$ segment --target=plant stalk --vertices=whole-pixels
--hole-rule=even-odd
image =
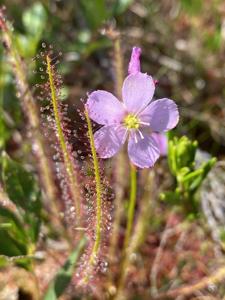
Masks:
[[[81,220],[81,214],[80,195],[76,178],[77,178],[74,168],[72,159],[71,158],[71,154],[67,146],[67,144],[63,131],[61,124],[61,120],[57,102],[56,89],[55,85],[54,80],[53,72],[51,64],[51,59],[48,54],[46,57],[47,66],[47,70],[48,74],[51,93],[51,99],[53,107],[54,116],[56,125],[56,129],[60,146],[62,152],[65,165],[65,170],[68,177],[70,189],[73,199],[76,211],[77,219],[77,224],[79,227]]]
[[[133,222],[134,218],[135,206],[136,202],[137,184],[137,175],[136,168],[132,163],[130,166],[130,196],[128,209],[127,224],[125,236],[124,245],[125,252],[128,246],[132,229]]]
[[[89,118],[87,110],[85,108],[85,114],[87,122],[88,128],[88,135],[90,143],[92,156],[93,160],[95,176],[96,194],[96,222],[95,237],[95,241],[93,249],[90,260],[91,265],[93,261],[98,253],[99,248],[101,240],[101,235],[102,215],[102,195],[101,178],[99,168],[98,158],[97,155],[94,142],[94,137],[91,124],[90,118]]]
[[[101,240],[102,217],[102,189],[100,171],[99,164],[95,147],[94,143],[94,139],[91,122],[89,116],[88,117],[88,112],[85,108],[85,115],[88,127],[88,134],[91,150],[93,161],[95,178],[96,192],[96,219],[95,236],[95,240],[92,251],[90,257],[88,265],[92,267],[95,263],[95,261],[99,251]],[[85,281],[89,280],[88,279],[89,273],[86,279],[85,277]]]

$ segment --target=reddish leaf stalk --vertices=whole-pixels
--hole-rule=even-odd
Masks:
[[[51,93],[51,101],[53,108],[53,112],[55,121],[56,129],[56,133],[60,146],[65,166],[65,170],[67,177],[70,190],[73,200],[76,211],[77,223],[78,226],[81,225],[81,197],[78,183],[77,181],[78,175],[74,166],[74,161],[71,153],[68,147],[68,143],[61,124],[61,119],[59,110],[57,97],[56,88],[54,80],[54,71],[51,64],[51,59],[49,55],[46,56],[47,70]]]

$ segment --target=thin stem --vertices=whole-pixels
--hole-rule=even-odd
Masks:
[[[121,221],[124,211],[123,200],[125,188],[127,183],[126,178],[127,174],[126,173],[126,169],[123,167],[124,163],[127,159],[124,151],[120,151],[115,160],[114,159],[115,185],[114,183],[115,195],[116,195],[114,203],[114,218],[112,228],[112,232],[110,242],[109,256],[111,263],[116,263],[117,259],[118,258],[116,254],[120,231],[121,225]],[[115,92],[118,97],[122,100],[122,96],[121,94],[124,77],[123,58],[123,54],[121,48],[121,40],[119,32],[115,32],[115,36],[113,40],[114,50],[114,63],[115,79],[116,77],[115,84]],[[109,272],[109,281],[112,282],[113,273]]]
[[[120,277],[118,282],[118,286],[117,293],[114,299],[119,300],[126,299],[125,294],[125,285],[130,266],[132,263],[131,259],[131,254],[136,252],[139,247],[144,240],[145,236],[147,233],[148,222],[150,215],[150,209],[152,204],[149,198],[149,192],[152,191],[152,187],[154,175],[152,171],[148,176],[147,181],[145,185],[149,188],[145,193],[142,200],[140,212],[139,212],[138,216],[133,235],[128,242],[127,248],[124,248],[124,255],[123,260]],[[132,194],[132,187],[131,185],[131,196]],[[137,188],[133,187],[133,191]],[[135,172],[135,170],[132,171]]]
[[[164,293],[158,294],[155,298],[155,299],[159,299],[172,298],[173,299],[179,296],[179,295],[186,296],[193,294],[197,291],[201,290],[206,287],[210,284],[212,284],[214,285],[224,280],[225,276],[225,268],[224,266],[215,271],[211,276],[205,277],[203,279],[196,283],[191,285],[185,285],[179,288],[173,289],[167,292],[162,292]]]
[[[116,93],[118,97],[121,97],[121,94],[124,77],[123,64],[123,57],[121,47],[121,42],[120,35],[119,32],[114,42],[114,52],[115,62],[116,88]]]
[[[135,166],[131,164],[130,173],[130,197],[128,209],[127,224],[126,232],[125,235],[124,248],[126,252],[126,250],[128,246],[132,229],[133,222],[134,218],[134,214],[136,201],[137,181],[137,175]]]
[[[120,233],[121,220],[124,212],[124,205],[121,205],[123,199],[124,193],[124,188],[126,184],[125,182],[126,178],[125,169],[123,165],[122,155],[123,153],[122,152],[118,154],[117,161],[116,159],[117,165],[115,162],[116,168],[116,174],[115,193],[116,195],[114,203],[115,211],[114,215],[114,219],[112,229],[112,233],[110,241],[109,257],[112,262],[116,261],[116,255],[115,255],[117,247],[119,233]],[[110,277],[112,275],[110,271],[109,273]],[[121,179],[120,181],[118,180]]]
[[[94,168],[95,179],[96,191],[96,220],[95,237],[95,241],[89,261],[89,265],[93,265],[95,263],[95,259],[98,253],[101,241],[101,235],[102,215],[102,193],[101,178],[100,173],[99,164],[95,147],[94,142],[94,138],[91,123],[87,110],[85,108],[85,114],[87,122],[88,128],[88,135],[90,143],[91,151],[93,160]]]
[[[67,173],[68,177],[70,183],[71,191],[74,201],[76,211],[78,220],[78,226],[80,223],[80,217],[81,209],[79,200],[80,198],[79,192],[76,180],[76,175],[74,171],[74,168],[73,163],[71,159],[71,155],[69,150],[68,149],[66,141],[61,124],[60,113],[59,113],[57,100],[56,91],[53,74],[51,63],[51,59],[47,54],[46,58],[47,64],[47,70],[49,78],[50,87],[51,93],[51,99],[53,107],[54,116],[56,124],[56,128],[60,145],[62,152],[64,160],[66,173]]]
[[[129,258],[131,253],[129,245],[132,228],[134,217],[135,205],[136,203],[137,175],[135,166],[131,164],[130,175],[130,197],[128,210],[127,225],[124,244],[122,262],[122,267],[120,268],[121,272],[118,283],[118,290],[117,294],[114,299],[118,300],[123,299],[122,297],[123,289],[126,277],[127,271],[129,264]]]

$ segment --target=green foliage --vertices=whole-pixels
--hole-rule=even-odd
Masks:
[[[20,53],[23,57],[32,57],[36,52],[38,44],[42,36],[43,31],[46,27],[47,17],[47,13],[43,5],[39,2],[35,3],[31,6],[31,7],[24,11],[23,16],[22,14],[22,19],[25,31],[25,34],[21,34],[17,33],[15,35],[15,40]]]
[[[39,190],[32,174],[26,170],[18,163],[12,160],[4,153],[1,158],[2,175],[2,179],[4,186],[5,190],[12,201],[18,206],[24,209],[24,211],[36,212],[40,212]]]
[[[198,202],[197,204],[196,194],[206,176],[216,162],[216,158],[212,158],[206,162],[202,163],[200,167],[196,168],[195,158],[198,144],[197,145],[197,141],[191,142],[186,136],[180,137],[180,139],[176,137],[170,140],[169,139],[168,152],[168,162],[171,173],[175,176],[176,180],[176,186],[175,191],[166,192],[161,196],[163,200],[170,202],[170,203],[182,205],[188,213],[196,213],[198,208]]]
[[[111,45],[110,41],[104,36],[98,36],[96,40],[96,31],[103,26],[105,22],[106,22],[112,18],[125,12],[125,11],[134,0],[118,0],[113,2],[113,4],[109,4],[106,0],[80,0],[79,3],[80,10],[87,26],[85,29],[81,29],[78,33],[76,42],[73,46],[76,51],[84,56],[88,56],[97,50],[107,47]]]
[[[203,1],[201,0],[180,0],[182,8],[190,14],[199,14],[201,11],[203,5]]]
[[[116,0],[113,7],[112,11],[112,15],[118,15],[124,13],[129,6],[135,1],[133,0]]]
[[[41,211],[40,192],[35,179],[31,172],[28,171],[18,163],[10,159],[6,153],[3,153],[0,158],[1,180],[6,196],[16,205],[16,209],[14,210],[4,207],[0,203],[0,236],[1,240],[4,240],[4,243],[0,243],[0,254],[10,256],[16,256],[30,254],[33,252],[38,237],[41,221]],[[29,266],[28,261],[25,260],[25,267]]]
[[[194,167],[194,161],[197,148],[198,144],[197,141],[191,142],[187,137],[183,136],[183,137],[179,139],[175,137],[174,139],[169,141],[168,149],[169,153],[168,160],[169,166],[172,173],[175,176],[180,173],[184,173],[186,167],[193,169]]]
[[[83,14],[88,25],[91,30],[95,30],[99,28],[99,27],[103,25],[104,21],[106,21],[110,18],[121,14],[124,13],[133,2],[133,0],[118,0],[114,1],[112,5],[109,5],[106,0],[80,0],[80,6]]]
[[[68,285],[70,281],[73,274],[74,269],[82,251],[83,250],[86,243],[86,239],[87,238],[83,237],[75,249],[70,255],[64,265],[58,272],[52,282],[51,282],[43,299],[46,300],[54,300],[61,296],[64,291]]]
[[[32,7],[26,10],[25,11],[22,16],[23,23],[27,33],[30,35],[36,35],[40,36],[41,35],[43,30],[45,27],[47,16],[46,12],[43,6],[40,2],[38,2],[34,4],[33,3]],[[32,27],[31,25],[32,23]]]
[[[105,0],[81,0],[80,2],[82,10],[82,11],[89,26],[91,28],[95,30],[101,26],[102,22],[106,20],[108,16],[108,12],[106,8],[106,5]]]
[[[0,107],[0,149],[4,148],[5,144],[9,137],[9,131],[7,129],[3,115],[3,111]]]
[[[4,87],[7,83],[9,79],[9,78],[8,74],[7,76],[8,68],[7,64],[4,63],[3,53],[1,50],[3,49],[0,49],[0,59],[1,57],[0,66],[0,150],[4,148],[5,144],[10,136],[10,134],[5,121],[3,105],[4,99]]]
[[[205,45],[209,50],[214,51],[218,51],[221,47],[223,40],[222,31],[221,26],[218,26],[215,30],[214,32],[209,33],[205,33],[205,41],[204,39]]]

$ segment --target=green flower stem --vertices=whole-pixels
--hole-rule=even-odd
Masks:
[[[131,163],[130,176],[130,196],[128,210],[127,222],[127,226],[125,235],[124,248],[125,252],[128,247],[129,242],[132,229],[133,222],[134,218],[135,207],[136,201],[137,183],[137,176],[136,167],[132,164]]]
[[[100,245],[101,239],[101,234],[102,214],[102,197],[101,190],[102,192],[101,182],[101,178],[100,173],[99,164],[95,147],[94,142],[94,138],[91,123],[87,110],[85,108],[85,114],[87,122],[88,128],[88,135],[90,143],[91,151],[93,160],[94,168],[95,179],[96,189],[96,220],[95,237],[95,241],[90,258],[89,263],[89,265],[93,265],[95,263],[95,259],[98,253]]]
[[[131,253],[131,249],[129,246],[132,229],[133,222],[134,218],[135,206],[136,202],[137,182],[137,176],[136,167],[132,164],[130,164],[130,196],[128,209],[127,224],[124,243],[123,251],[122,256],[122,265],[120,269],[121,272],[118,283],[118,290],[117,294],[115,298],[116,300],[120,300],[120,295],[123,290],[124,283],[126,278],[126,275],[129,263],[129,257]]]
[[[148,222],[151,217],[152,213],[152,204],[151,197],[149,200],[149,194],[152,194],[153,188],[154,173],[152,170],[149,174],[145,183],[145,186],[148,187],[145,192],[142,198],[142,201],[140,205],[140,210],[138,214],[137,219],[132,237],[130,239],[129,246],[126,250],[125,256],[123,262],[123,266],[121,269],[121,274],[118,282],[118,286],[117,293],[114,300],[126,299],[126,291],[125,286],[130,267],[132,265],[131,254],[137,252],[144,240],[147,235],[149,227],[149,222]]]
[[[78,220],[77,225],[81,224],[80,223],[81,211],[80,203],[79,200],[80,200],[80,196],[77,183],[76,180],[76,176],[72,160],[71,159],[71,155],[67,147],[66,141],[61,124],[60,114],[59,113],[57,101],[56,90],[55,86],[53,73],[51,63],[51,59],[47,54],[46,58],[47,66],[47,70],[48,74],[51,93],[51,98],[56,126],[57,133],[64,160],[65,165],[65,169],[68,176],[69,182],[71,188],[71,192],[73,197]]]

